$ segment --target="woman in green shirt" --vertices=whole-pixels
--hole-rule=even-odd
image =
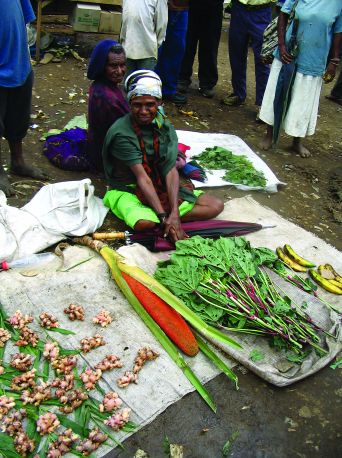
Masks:
[[[152,230],[158,223],[163,226],[165,235],[174,241],[187,237],[181,227],[181,221],[191,221],[215,218],[223,209],[223,203],[220,199],[195,190],[186,183],[184,187],[180,182],[176,162],[178,151],[178,140],[175,130],[164,114],[161,105],[161,81],[157,74],[148,70],[138,70],[130,75],[125,82],[128,101],[132,111],[114,123],[106,135],[103,150],[103,162],[106,176],[110,189],[104,197],[104,202],[118,218],[124,220],[127,225],[136,230]]]

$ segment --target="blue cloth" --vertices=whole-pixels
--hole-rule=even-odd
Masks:
[[[248,49],[249,43],[251,43],[254,55],[256,87],[256,96],[255,103],[259,106],[261,105],[269,74],[269,65],[263,63],[260,58],[260,54],[263,41],[263,34],[265,29],[271,20],[271,6],[267,5],[263,8],[249,9],[239,2],[233,2],[231,12],[231,19],[229,31],[229,56],[232,73],[232,85],[234,94],[238,96],[240,100],[244,101],[246,97],[246,76]]]
[[[171,95],[176,93],[178,79],[185,50],[188,19],[188,11],[170,11],[169,9],[168,23],[165,40],[159,49],[158,58],[158,62],[155,71],[161,78],[163,85],[163,95]]]
[[[18,87],[23,85],[27,79],[31,71],[31,66],[27,38],[26,25],[35,19],[35,16],[31,4],[29,0],[1,0],[0,25],[0,87]]]
[[[331,45],[334,33],[342,32],[342,4],[341,0],[299,0],[295,10],[296,16],[299,20],[299,25],[297,35],[297,39],[299,47],[299,53],[297,59],[297,71],[300,73],[313,76],[322,76],[325,72],[327,60]],[[282,8],[283,13],[290,14],[295,0],[286,0]],[[286,33],[286,41],[287,43],[291,35],[293,22]],[[279,52],[277,51],[276,56],[279,60]]]
[[[93,50],[91,55],[89,64],[87,74],[88,79],[93,80],[103,76],[108,57],[108,54],[111,47],[119,45],[119,42],[109,39],[100,41]]]

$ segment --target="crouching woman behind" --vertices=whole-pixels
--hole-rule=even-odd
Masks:
[[[161,224],[165,234],[173,241],[184,239],[186,235],[181,227],[181,221],[191,221],[215,218],[223,209],[223,203],[220,199],[195,190],[191,187],[181,185],[176,163],[178,151],[178,139],[174,128],[166,118],[161,107],[162,82],[156,73],[146,70],[138,70],[130,75],[124,83],[131,112],[118,120],[109,130],[106,136],[103,149],[103,162],[106,176],[110,189],[104,197],[104,203],[112,210],[114,214],[132,228],[140,231],[153,229],[156,225]]]

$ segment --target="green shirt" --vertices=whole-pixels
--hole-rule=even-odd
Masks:
[[[129,113],[115,122],[108,131],[105,139],[102,152],[104,169],[106,178],[111,189],[115,189],[131,191],[127,186],[136,184],[136,178],[130,167],[137,164],[142,164],[143,157],[138,138],[132,126],[131,119],[131,114]],[[169,121],[165,119],[164,124],[161,129],[153,128],[156,129],[159,139],[160,170],[162,177],[165,177],[175,165],[178,152],[178,138],[175,130]],[[146,152],[148,157],[152,158],[154,155],[152,126],[141,126]]]

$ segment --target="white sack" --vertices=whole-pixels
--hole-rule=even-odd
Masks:
[[[108,210],[99,198],[94,196],[94,188],[89,178],[78,181],[73,181],[50,184],[41,188],[29,203],[20,209],[8,206],[4,193],[0,192],[0,260],[11,261],[40,251],[58,242],[67,236],[81,236],[95,231],[102,225]]]

